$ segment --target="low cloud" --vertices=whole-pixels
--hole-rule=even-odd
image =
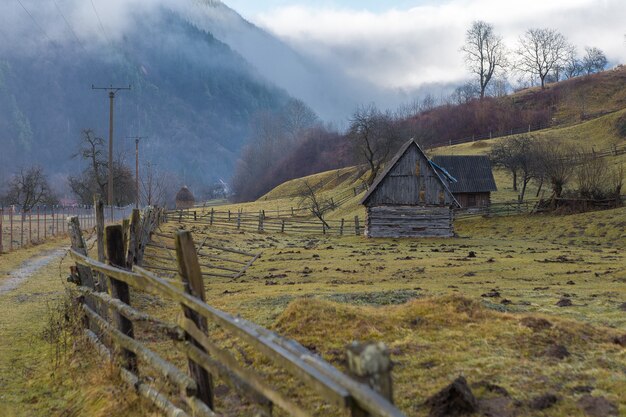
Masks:
[[[626,3],[622,0],[560,0],[556,1],[534,0],[519,1],[483,0],[451,0],[444,2],[433,2],[404,10],[391,9],[380,13],[357,10],[303,6],[282,7],[256,16],[253,21],[287,42],[300,52],[356,78],[363,79],[385,88],[413,88],[436,82],[448,83],[462,81],[467,75],[459,49],[463,43],[465,31],[473,20],[481,19],[492,23],[511,49],[515,48],[519,36],[530,27],[552,27],[562,32],[583,52],[585,46],[596,46],[604,50],[611,63],[626,61],[625,27]]]

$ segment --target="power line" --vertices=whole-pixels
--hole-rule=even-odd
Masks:
[[[30,17],[38,28],[39,28],[46,38],[51,42],[53,42],[41,25],[39,25],[39,24],[34,17],[26,8],[21,1],[22,0],[16,0],[24,10]]]
[[[91,4],[94,12],[96,16],[99,23],[100,28],[106,40],[111,46],[112,44],[109,38],[106,33],[106,31],[103,25],[99,15],[96,8],[93,0],[91,0]]]
[[[79,38],[71,25],[64,15],[58,4],[56,0],[52,0],[56,7],[59,13],[65,22],[67,26],[75,38],[78,43],[85,52],[86,52],[86,48],[85,47]]]

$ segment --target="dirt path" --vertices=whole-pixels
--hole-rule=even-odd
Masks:
[[[18,268],[9,273],[9,278],[0,285],[0,295],[5,294],[17,288],[26,280],[42,268],[46,266],[51,262],[58,259],[66,252],[67,248],[59,248],[59,249],[48,251],[34,258],[30,259],[25,262]]]

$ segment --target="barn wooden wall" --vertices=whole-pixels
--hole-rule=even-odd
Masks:
[[[450,205],[452,201],[450,194],[446,192],[430,164],[418,150],[416,146],[411,146],[376,188],[367,201],[367,206],[375,206],[388,204],[395,205],[410,205],[431,206]]]
[[[426,207],[398,205],[367,206],[366,227],[365,234],[369,237],[452,237],[454,234],[453,223],[453,211],[448,207]]]

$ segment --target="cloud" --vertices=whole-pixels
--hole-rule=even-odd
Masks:
[[[597,46],[604,50],[611,62],[622,62],[626,60],[625,28],[623,18],[626,14],[626,2],[622,0],[535,0],[513,1],[489,0],[453,0],[444,2],[432,2],[404,10],[392,9],[379,13],[341,8],[322,8],[298,5],[279,8],[257,15],[253,21],[285,41],[300,52],[352,76],[389,88],[413,88],[433,82],[459,82],[467,77],[459,47],[463,44],[465,31],[472,21],[479,19],[491,22],[510,48],[514,48],[520,35],[530,27],[553,27],[565,34],[582,51],[585,46]]]

